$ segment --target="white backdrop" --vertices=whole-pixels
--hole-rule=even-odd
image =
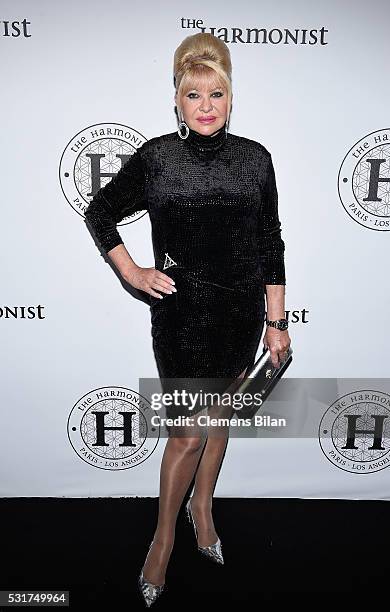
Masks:
[[[82,211],[91,197],[90,154],[110,155],[110,146],[129,154],[140,139],[144,140],[176,130],[172,68],[174,50],[185,36],[198,32],[200,26],[224,38],[231,51],[233,67],[233,108],[229,131],[262,142],[273,155],[279,194],[279,211],[286,248],[286,305],[295,357],[286,377],[335,380],[315,404],[318,425],[331,404],[347,394],[369,389],[382,394],[381,408],[387,417],[389,333],[387,329],[389,238],[389,84],[388,73],[390,4],[386,1],[281,1],[202,2],[110,0],[71,0],[67,2],[6,0],[0,1],[0,47],[2,71],[2,248],[0,317],[2,390],[1,496],[158,496],[159,465],[166,440],[146,441],[146,456],[136,455],[126,468],[102,463],[82,420],[88,406],[77,412],[82,397],[93,397],[96,389],[122,387],[135,398],[140,377],[157,377],[150,332],[149,306],[126,291],[115,272],[100,255],[84,223]],[[333,460],[318,438],[231,439],[215,492],[215,496],[245,496],[365,498],[389,499],[388,438],[385,426],[377,455],[366,453],[371,441],[353,455],[354,468]],[[149,217],[144,214],[118,227],[126,245],[139,265],[154,266]],[[265,28],[258,42],[245,42],[249,28]],[[333,453],[343,454],[340,438],[332,434]],[[107,130],[112,123],[124,129],[114,140]],[[364,397],[365,409],[371,414],[376,399]],[[384,469],[368,467],[381,456]],[[242,30],[241,38],[232,43],[235,27]],[[287,30],[299,40],[284,39]],[[124,406],[137,405],[126,399]]]

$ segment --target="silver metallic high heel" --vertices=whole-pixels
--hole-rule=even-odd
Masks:
[[[205,547],[198,546],[198,550],[208,557],[212,560],[220,564],[224,564],[224,561],[222,553],[222,546],[219,536],[216,543]],[[187,514],[188,519],[193,525],[196,537],[198,539],[197,529],[194,521],[190,504],[191,498],[189,498],[185,507]]]
[[[161,594],[165,588],[165,583],[162,585],[155,585],[144,578],[143,571],[143,567],[138,578],[138,584],[140,592],[143,597],[145,603],[147,607],[151,606]],[[149,551],[153,543],[153,540],[149,547]]]

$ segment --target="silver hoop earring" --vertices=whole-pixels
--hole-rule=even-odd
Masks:
[[[179,136],[181,139],[185,139],[188,137],[189,133],[189,128],[185,121],[181,121],[179,124],[178,128],[178,132]],[[183,136],[182,130],[183,126],[185,128],[186,132]]]

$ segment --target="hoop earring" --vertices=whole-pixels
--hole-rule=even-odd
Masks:
[[[185,122],[184,120],[179,123],[178,130],[179,137],[182,139],[186,139],[188,137],[189,133],[189,127]],[[186,131],[185,135],[183,135],[182,131],[182,127],[184,127]]]

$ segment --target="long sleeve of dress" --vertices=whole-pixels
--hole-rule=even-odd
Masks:
[[[286,285],[284,254],[285,248],[285,244],[281,236],[281,224],[278,211],[278,193],[276,183],[275,173],[271,155],[270,153],[267,171],[267,175],[264,188],[262,213],[259,225],[259,238],[260,254],[263,272],[264,284],[282,285]]]
[[[144,163],[141,152],[137,149],[111,180],[94,195],[85,213],[86,221],[90,224],[97,239],[106,253],[123,242],[116,225],[126,217],[134,212],[148,209],[148,204],[145,197],[145,185],[146,181]]]

